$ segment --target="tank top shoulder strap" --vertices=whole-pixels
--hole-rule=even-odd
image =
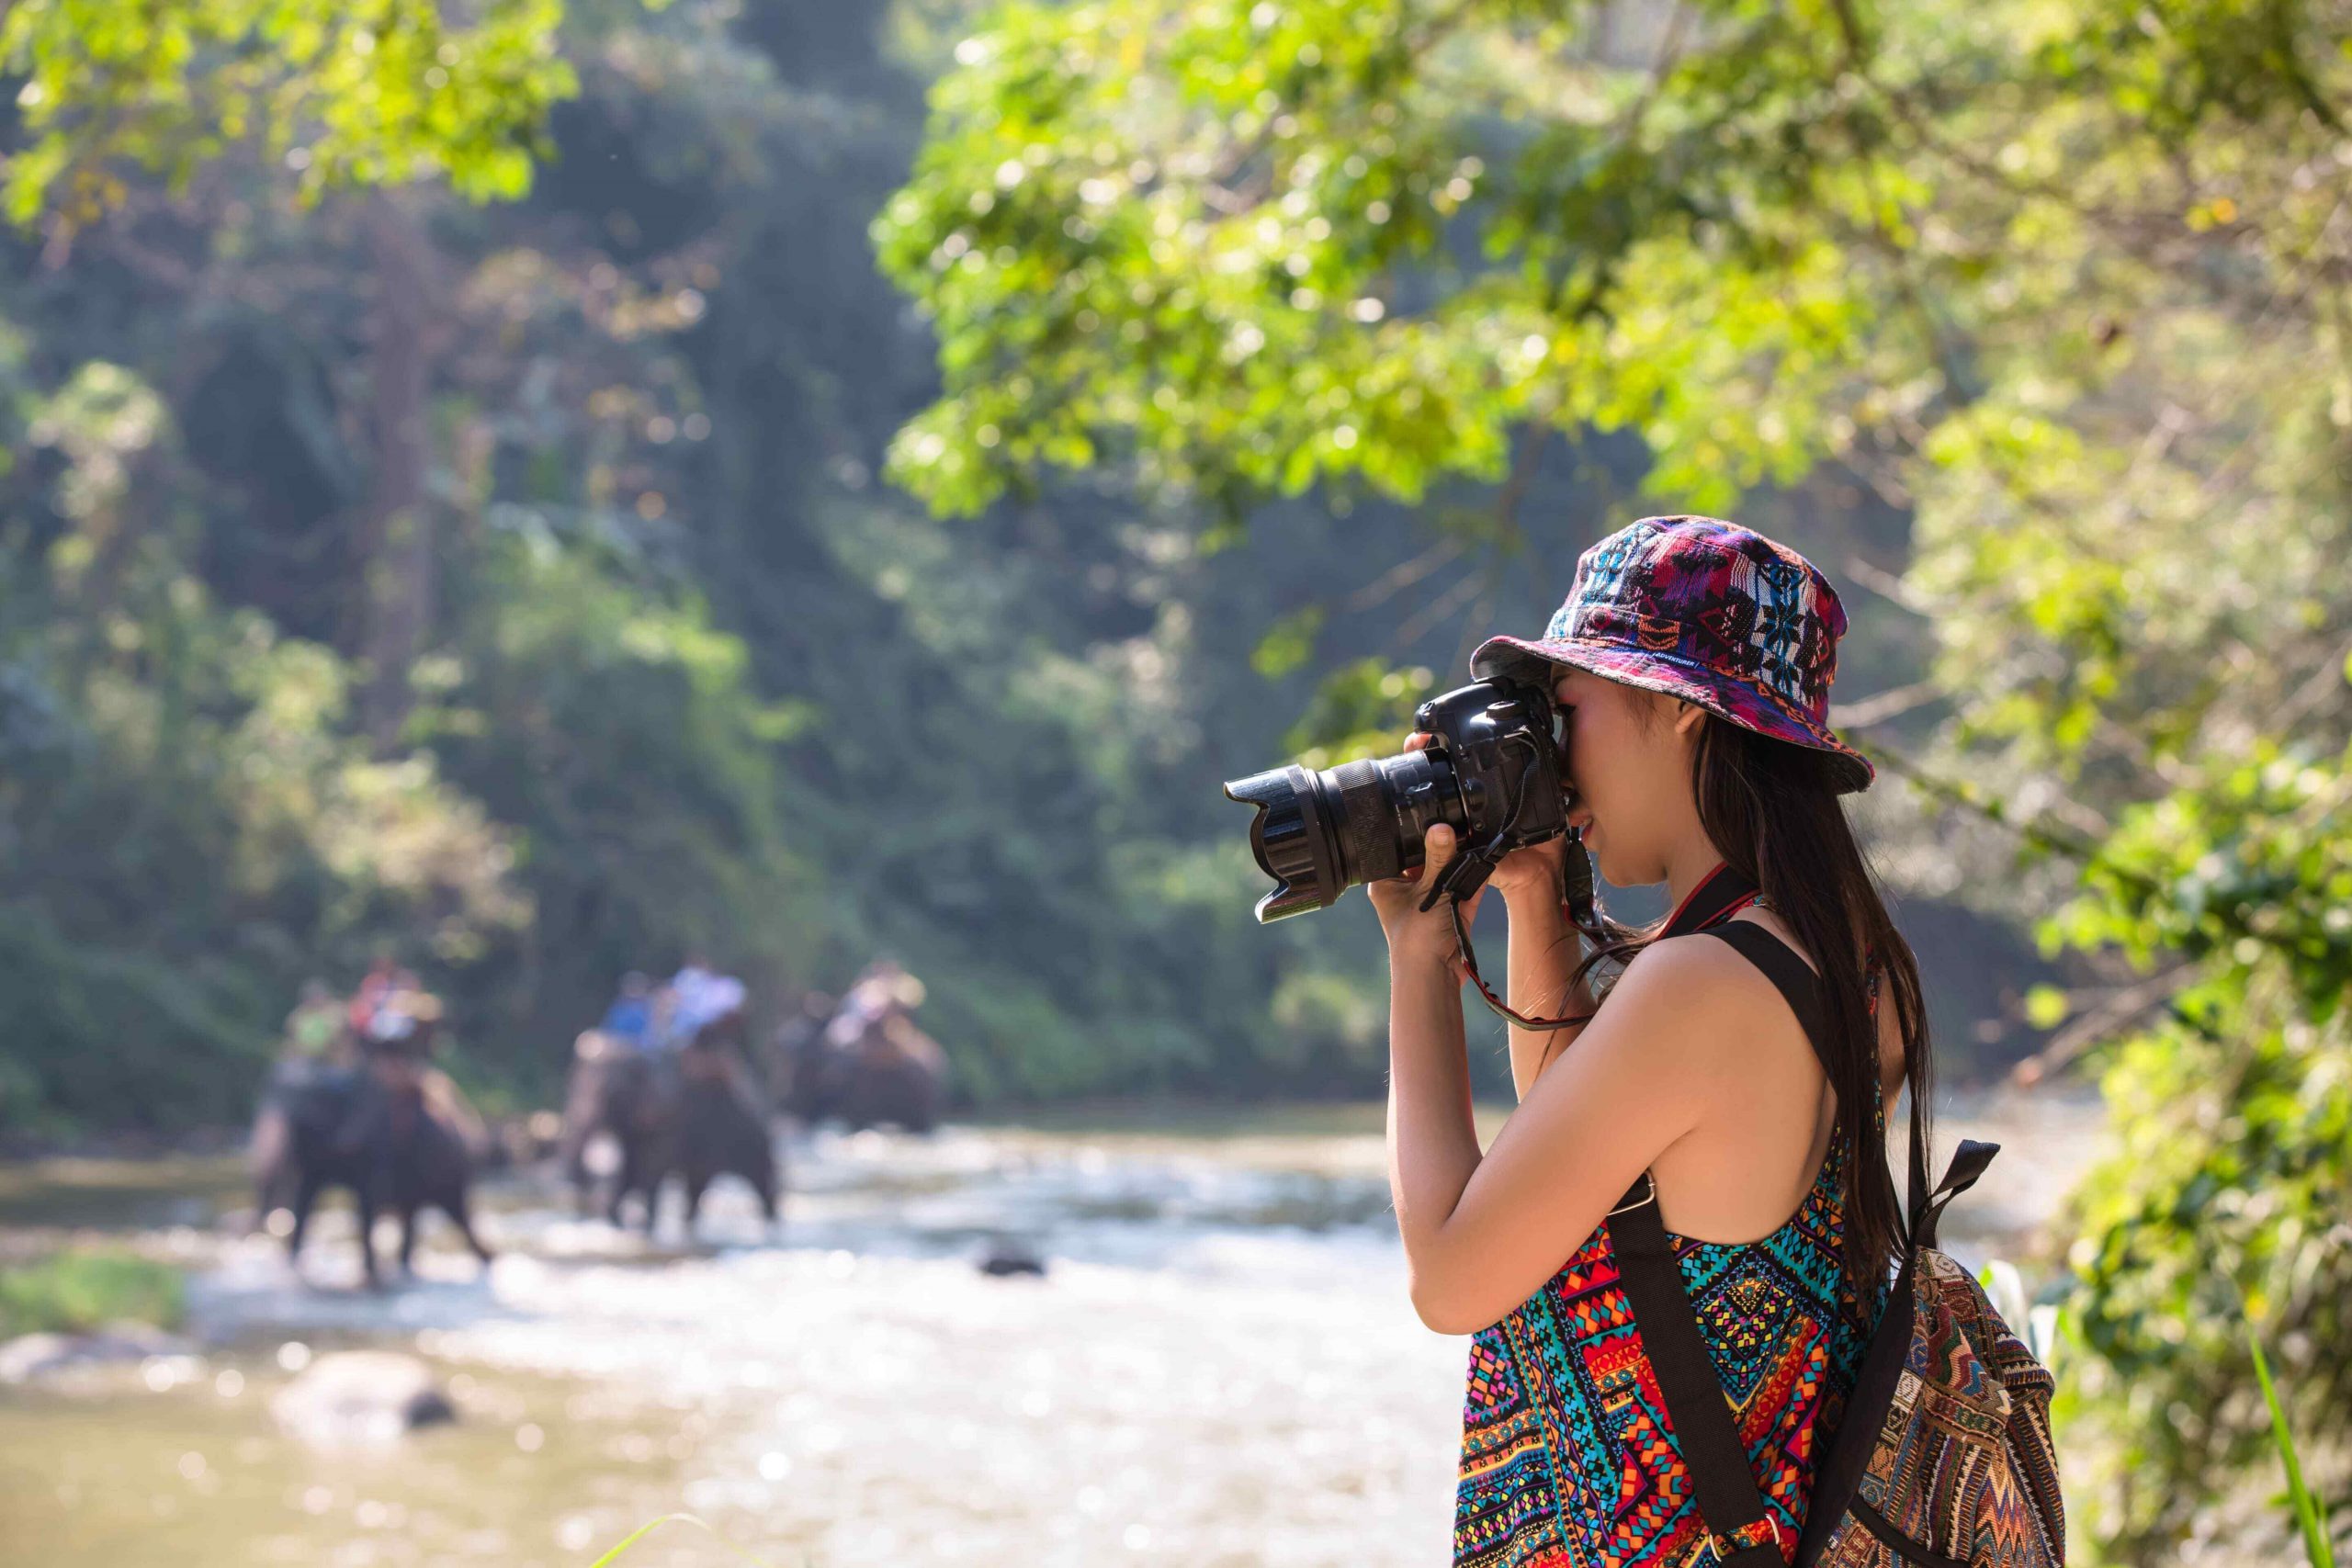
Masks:
[[[1823,1043],[1827,1038],[1824,980],[1788,943],[1761,923],[1751,921],[1725,920],[1701,929],[1699,934],[1716,936],[1738,950],[1771,980],[1790,1005],[1825,1071],[1830,1067]],[[1871,1074],[1873,1123],[1883,1135],[1885,1111],[1883,1091],[1878,1072]],[[1876,1019],[1877,988],[1873,972],[1871,1000],[1871,1015]]]
[[[1817,1057],[1828,1066],[1823,1043],[1827,1033],[1821,977],[1786,942],[1762,924],[1754,921],[1726,920],[1702,929],[1704,934],[1718,938],[1736,949],[1772,982],[1791,1006]]]

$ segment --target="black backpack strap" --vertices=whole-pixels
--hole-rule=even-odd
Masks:
[[[1656,1201],[1652,1201],[1615,1211],[1607,1222],[1620,1276],[1684,1460],[1691,1472],[1702,1525],[1721,1568],[1783,1568],[1786,1560],[1778,1543],[1785,1529],[1763,1500],[1711,1358],[1706,1351],[1689,1295],[1682,1286]]]
[[[1807,964],[1769,929],[1756,922],[1728,920],[1688,933],[1716,936],[1736,949],[1770,978],[1793,1010],[1825,1071],[1828,1065],[1819,1043],[1826,1032],[1820,980]],[[1648,1201],[1655,1191],[1650,1173],[1645,1169],[1610,1213],[1622,1213]],[[1707,896],[1713,889],[1702,886],[1693,901]]]
[[[1858,1494],[1905,1371],[1916,1316],[1919,1249],[1907,1250],[1888,1292],[1882,1318],[1871,1332],[1839,1426],[1822,1449],[1796,1562],[1815,1563]],[[1974,1183],[1988,1166],[1999,1145],[1963,1139],[1927,1206],[1910,1211],[1912,1229],[1922,1236],[1919,1247],[1931,1247],[1939,1213],[1951,1197]]]
[[[1821,978],[1797,953],[1768,928],[1755,921],[1728,920],[1696,933],[1718,938],[1736,949],[1770,980],[1792,1010],[1816,1055],[1826,1071],[1828,1066],[1821,1043],[1827,1032]]]
[[[1764,1502],[1679,1273],[1657,1204],[1655,1179],[1646,1169],[1606,1219],[1625,1293],[1694,1485],[1695,1500],[1716,1562],[1723,1568],[1781,1568],[1786,1560],[1779,1546],[1785,1529]],[[1942,1208],[1983,1176],[1999,1145],[1964,1139],[1932,1190],[1927,1186],[1922,1118],[1916,1103],[1910,1109],[1910,1243],[1890,1302],[1906,1320],[1916,1247],[1933,1245]],[[1807,964],[1770,930],[1755,922],[1725,921],[1706,930],[1743,952],[1782,992],[1819,1057],[1825,1027],[1822,981]],[[1856,1391],[1883,1383],[1885,1393],[1868,1403],[1883,1413],[1908,1337],[1908,1324],[1881,1322]],[[1829,1516],[1808,1518],[1814,1528],[1842,1513],[1857,1477],[1839,1473],[1838,1454],[1832,1454],[1816,1478],[1814,1515],[1825,1501],[1834,1504]],[[1836,1445],[1845,1456],[1861,1452],[1863,1445]]]
[[[1825,983],[1804,960],[1769,928],[1753,921],[1725,921],[1703,931],[1736,947],[1771,980],[1792,1009],[1826,1072],[1831,1066],[1821,1043],[1826,1035]],[[1944,1202],[1980,1176],[1984,1165],[1969,1155],[1966,1143],[1953,1157],[1942,1184],[1930,1190],[1927,1178],[1928,1158],[1922,1109],[1914,1099],[1908,1109],[1907,1201],[1903,1207],[1906,1247],[1932,1244],[1935,1220]],[[1989,1162],[1994,1145],[1975,1145],[1988,1150],[1981,1158]],[[1874,1082],[1873,1095],[1882,1093]]]
[[[1934,1247],[1940,1214],[1952,1197],[1973,1186],[1988,1167],[2001,1145],[1963,1139],[1948,1163],[1944,1176],[1933,1190],[1924,1207],[1911,1214],[1914,1247]]]
[[[1695,1499],[1715,1561],[1725,1568],[1781,1568],[1786,1560],[1779,1545],[1785,1529],[1762,1496],[1674,1260],[1657,1202],[1654,1179],[1646,1170],[1607,1220],[1620,1278],[1694,1485]],[[1726,921],[1705,929],[1736,948],[1771,980],[1793,1010],[1817,1056],[1825,1028],[1821,981],[1808,964],[1771,931],[1756,922]]]

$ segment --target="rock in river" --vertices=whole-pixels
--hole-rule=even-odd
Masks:
[[[271,1401],[272,1415],[288,1434],[315,1444],[379,1443],[392,1440],[417,1427],[456,1419],[456,1412],[425,1363],[412,1356],[388,1350],[342,1351],[322,1356]]]

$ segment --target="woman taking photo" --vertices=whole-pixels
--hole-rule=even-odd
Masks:
[[[1491,879],[1509,913],[1508,1002],[1545,1027],[1510,1030],[1517,1109],[1483,1156],[1474,1129],[1456,940],[1445,904],[1419,912],[1419,875],[1435,875],[1454,852],[1450,829],[1430,831],[1426,871],[1369,887],[1391,951],[1391,1071],[1388,1134],[1392,1190],[1417,1311],[1438,1332],[1472,1335],[1453,1539],[1456,1568],[1688,1565],[1794,1559],[1820,1452],[1835,1427],[1883,1301],[1901,1224],[1882,1127],[1904,1084],[1926,1105],[1928,1055],[1916,962],[1890,921],[1838,797],[1869,785],[1872,768],[1826,725],[1844,611],[1827,580],[1792,549],[1713,518],[1668,517],[1639,521],[1584,552],[1566,602],[1541,639],[1492,638],[1472,659],[1476,674],[1511,673],[1549,686],[1564,712],[1570,821],[1611,886],[1666,885],[1671,916],[1640,930],[1602,919],[1592,953],[1563,909],[1564,838],[1513,852]],[[1662,1330],[1646,1346],[1628,1298],[1657,1277],[1680,1283],[1707,1356],[1695,1372],[1678,1359],[1668,1381],[1718,1385],[1766,1506],[1764,1516],[1717,1534],[1701,1517],[1688,1454],[1660,1393]],[[1628,1263],[1646,1247],[1655,1274]]]

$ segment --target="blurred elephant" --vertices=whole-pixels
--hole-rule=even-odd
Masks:
[[[257,1122],[248,1162],[256,1186],[256,1209],[266,1222],[279,1209],[291,1213],[287,1241],[289,1262],[299,1260],[311,1211],[323,1190],[340,1186],[354,1192],[364,1276],[371,1290],[381,1285],[371,1236],[377,1213],[389,1209],[401,1218],[399,1261],[403,1272],[412,1272],[416,1216],[423,1208],[438,1208],[457,1225],[468,1246],[485,1265],[493,1256],[472,1229],[469,1189],[480,1157],[463,1122],[439,1102],[419,1073],[404,1064],[361,1067],[306,1065],[280,1068],[266,1092],[269,1107]]]
[[[937,1126],[945,1090],[948,1061],[943,1049],[901,1012],[892,1012],[872,1021],[845,1044],[830,1036],[828,1031],[786,1028],[776,1043],[785,1080],[784,1108],[805,1124],[813,1125],[830,1117],[840,1118],[852,1130],[892,1122],[910,1132],[926,1133]]]
[[[802,993],[797,1007],[771,1034],[761,1057],[763,1075],[776,1110],[805,1122],[810,1120],[803,1105],[819,1092],[819,1076],[823,1071],[825,1034],[838,1000],[828,993],[812,990]]]
[[[686,1231],[693,1235],[703,1195],[717,1176],[735,1174],[752,1186],[767,1223],[777,1222],[781,1179],[763,1111],[727,1047],[724,1035],[707,1031],[695,1043],[673,1053],[629,1051],[608,1035],[591,1030],[580,1035],[566,1103],[560,1156],[583,1213],[589,1210],[598,1179],[587,1162],[588,1145],[600,1133],[613,1135],[621,1156],[602,1206],[609,1222],[620,1224],[625,1202],[633,1193],[642,1200],[642,1228],[650,1235],[654,1228],[661,1186],[667,1176],[677,1174],[684,1189]]]

